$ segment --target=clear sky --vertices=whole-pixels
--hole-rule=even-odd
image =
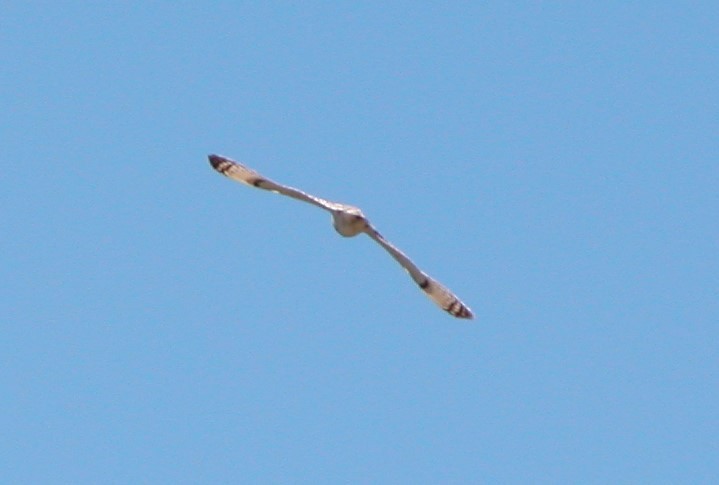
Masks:
[[[15,2],[0,6],[0,211],[3,229],[0,238],[0,480],[4,483],[718,483],[719,472],[719,4],[713,2]],[[383,234],[473,307],[475,321],[456,320],[434,306],[390,257],[367,237],[343,239],[333,231],[328,214],[306,204],[236,184],[211,170],[206,154],[225,153],[272,178],[331,200],[359,205]]]

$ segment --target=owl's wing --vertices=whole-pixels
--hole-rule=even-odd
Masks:
[[[432,300],[445,311],[458,318],[472,319],[473,315],[470,309],[455,295],[446,287],[423,272],[401,251],[384,238],[374,227],[369,226],[366,232],[369,236],[379,244],[406,270],[414,281],[427,295]]]
[[[252,186],[284,195],[312,204],[329,211],[341,210],[345,205],[329,201],[309,194],[298,189],[277,183],[265,177],[251,169],[235,161],[223,156],[213,154],[208,156],[210,163],[215,170],[233,180]]]

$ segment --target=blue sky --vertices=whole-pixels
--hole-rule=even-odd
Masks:
[[[0,9],[0,119],[2,236],[0,240],[0,330],[0,471],[6,483],[662,483],[715,483],[719,480],[718,229],[719,193],[719,8],[715,2],[464,2],[7,2]],[[328,214],[303,204],[233,183],[210,170],[207,153],[227,154],[273,178],[332,200],[359,205],[383,234],[464,299],[477,314],[473,322],[455,320],[432,305],[388,255],[368,238],[341,239],[331,228]]]

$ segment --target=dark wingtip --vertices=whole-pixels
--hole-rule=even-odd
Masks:
[[[224,160],[224,157],[214,154],[209,154],[208,157],[210,163],[213,167],[213,168],[217,169],[219,164]]]
[[[454,315],[458,318],[469,319],[469,320],[474,319],[474,316],[470,309],[466,307],[463,307],[462,311],[461,311],[456,315]]]
[[[446,311],[456,318],[469,319],[473,319],[474,317],[470,309],[459,300],[455,300],[450,306],[446,308]]]

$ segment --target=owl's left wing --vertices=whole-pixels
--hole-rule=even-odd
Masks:
[[[459,298],[443,285],[429,276],[418,268],[405,254],[387,240],[373,227],[369,226],[366,232],[369,236],[379,244],[406,270],[415,282],[425,293],[432,300],[445,311],[458,318],[472,319],[473,315],[469,307],[462,302]]]

